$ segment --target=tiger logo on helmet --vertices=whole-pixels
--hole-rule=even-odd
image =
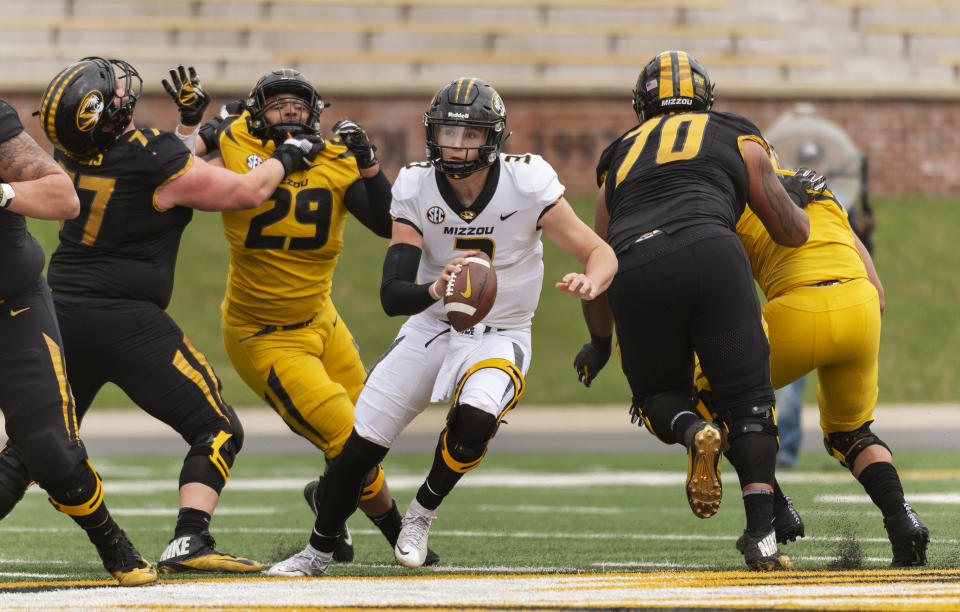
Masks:
[[[646,65],[639,75],[633,93],[633,107],[641,123],[652,117],[666,113],[711,110],[714,99],[715,85],[711,83],[708,73],[698,61],[684,51],[673,50],[661,52]]]
[[[96,125],[105,107],[103,95],[100,91],[94,90],[87,94],[78,106],[77,111],[76,125],[78,130],[82,132],[90,132]]]
[[[37,113],[44,133],[52,145],[76,159],[83,161],[95,158],[112,145],[129,126],[136,103],[142,93],[142,80],[136,70],[124,60],[86,57],[64,69],[53,78],[41,97],[40,109]]]

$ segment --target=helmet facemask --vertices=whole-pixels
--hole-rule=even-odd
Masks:
[[[505,128],[506,114],[504,105],[498,93],[487,83],[479,79],[461,78],[447,85],[437,93],[424,117],[427,156],[436,168],[448,177],[461,178],[493,165],[497,160],[502,142],[509,136]],[[464,159],[444,159],[444,149],[451,151],[467,151]],[[470,160],[472,149],[477,152],[476,157]]]
[[[325,106],[317,91],[300,72],[288,69],[278,69],[262,77],[255,86],[246,102],[247,107],[250,112],[250,131],[256,137],[280,142],[291,136],[301,134],[320,134],[319,116]],[[301,111],[299,120],[285,120],[285,116],[290,104],[300,104],[306,112],[306,117]],[[267,120],[267,113],[272,110],[278,111],[281,120],[272,124]]]

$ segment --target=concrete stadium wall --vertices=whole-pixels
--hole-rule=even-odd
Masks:
[[[814,104],[817,114],[841,125],[870,160],[870,191],[876,195],[908,194],[937,195],[960,195],[960,113],[955,100],[885,99],[833,99],[805,100]],[[622,97],[539,97],[502,91],[508,111],[508,128],[513,132],[504,149],[512,153],[539,152],[556,168],[570,195],[595,194],[595,165],[601,151],[613,139],[637,123],[630,104],[630,83],[626,83]],[[385,97],[354,96],[330,97],[334,105],[323,114],[323,125],[328,128],[336,120],[347,115],[363,124],[374,141],[388,176],[392,179],[403,164],[424,159],[424,134],[421,120],[429,95]],[[797,101],[793,99],[724,97],[720,89],[716,109],[746,115],[763,130]],[[137,106],[136,125],[171,129],[177,123],[176,110],[168,97],[146,95]],[[41,133],[36,118],[30,116],[40,103],[36,94],[2,95],[18,108],[29,133],[49,150],[49,144]],[[219,105],[228,99],[216,98],[213,105]]]

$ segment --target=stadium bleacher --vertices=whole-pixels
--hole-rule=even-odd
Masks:
[[[918,0],[908,3],[883,0],[802,0],[789,5],[750,0],[490,0],[480,3],[443,0],[172,0],[160,3],[137,0],[5,0],[0,32],[0,74],[9,88],[39,90],[54,69],[87,54],[118,55],[137,62],[143,74],[160,74],[172,63],[194,63],[211,86],[224,91],[247,89],[251,76],[281,64],[299,68],[343,92],[366,94],[389,87],[410,91],[433,91],[439,74],[448,75],[452,65],[485,74],[505,89],[609,93],[634,77],[640,64],[663,48],[685,48],[699,57],[728,91],[790,90],[800,84],[858,84],[858,91],[912,91],[919,82],[956,82],[956,64],[942,55],[953,51],[960,0]]]

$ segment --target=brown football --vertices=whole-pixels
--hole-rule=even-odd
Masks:
[[[463,331],[482,321],[494,304],[497,291],[497,280],[496,273],[488,256],[482,252],[466,259],[466,263],[459,273],[453,275],[446,287],[443,299],[445,311],[448,319],[455,330]]]

